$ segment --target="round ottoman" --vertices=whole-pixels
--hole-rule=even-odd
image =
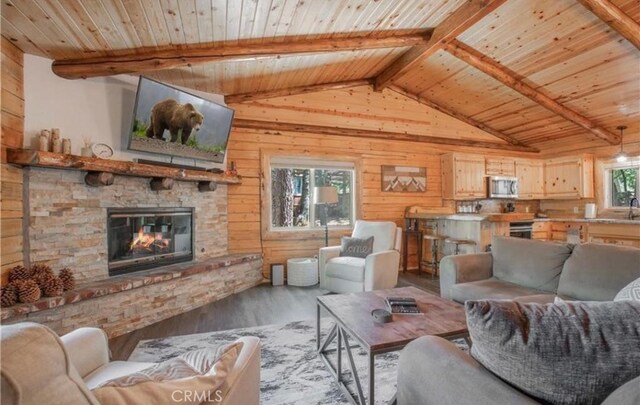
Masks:
[[[318,282],[318,260],[315,258],[293,258],[287,260],[287,284],[293,286],[298,286],[303,287],[316,285]]]

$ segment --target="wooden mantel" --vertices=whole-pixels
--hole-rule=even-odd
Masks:
[[[240,184],[242,179],[238,176],[233,176],[205,171],[178,168],[124,161],[47,152],[25,149],[7,149],[7,162],[23,166],[33,166],[58,169],[70,169],[84,171],[91,173],[109,173],[115,175],[120,175],[158,179],[171,179],[181,181],[204,183],[231,184]]]

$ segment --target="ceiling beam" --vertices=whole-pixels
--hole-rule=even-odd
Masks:
[[[276,97],[280,97],[311,93],[324,91],[344,89],[362,86],[366,86],[371,85],[371,79],[362,79],[358,80],[346,81],[303,86],[302,86],[259,92],[234,94],[225,96],[225,104],[239,103]]]
[[[632,43],[637,49],[640,49],[640,25],[616,6],[608,0],[578,0],[581,4],[622,36]]]
[[[380,91],[390,85],[393,81],[406,73],[422,61],[442,48],[445,44],[454,39],[477,22],[503,4],[507,0],[467,0],[463,5],[458,8],[444,20],[434,29],[430,39],[427,43],[415,46],[410,49],[393,62],[387,67],[376,77],[374,88],[376,91]]]
[[[523,152],[531,152],[528,147],[469,139],[449,138],[412,134],[358,129],[339,127],[334,127],[292,123],[242,119],[233,119],[233,127],[259,130],[272,131],[296,132],[329,135],[336,136],[365,138],[398,141],[404,141],[448,145],[472,147]]]
[[[466,116],[418,95],[411,93],[400,87],[392,84],[389,89],[429,107],[467,124],[477,128],[507,142],[512,145],[528,148],[530,152],[541,152],[537,149],[526,145],[509,135],[505,134],[478,121],[470,117]]]
[[[122,74],[128,74],[179,68],[193,65],[223,61],[254,60],[262,58],[296,54],[350,51],[366,49],[374,49],[404,47],[425,43],[430,39],[430,32],[402,34],[398,31],[382,31],[373,36],[355,36],[332,38],[320,38],[279,37],[266,41],[249,40],[200,44],[192,47],[177,46],[154,50],[133,50],[125,54],[103,57],[94,57],[54,61],[52,67],[54,73],[64,78],[73,79]]]
[[[472,66],[497,80],[547,109],[580,126],[593,134],[599,138],[604,140],[611,144],[619,144],[621,140],[620,135],[599,126],[593,121],[574,110],[560,103],[531,86],[523,81],[523,78],[513,71],[486,56],[469,46],[457,40],[454,40],[445,46],[446,50],[453,55]]]

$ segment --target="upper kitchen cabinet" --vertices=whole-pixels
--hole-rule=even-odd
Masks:
[[[544,199],[544,164],[542,160],[526,159],[517,159],[515,162],[515,175],[518,180],[518,198],[523,200]]]
[[[549,159],[545,160],[544,175],[544,180],[545,198],[550,199],[573,198],[593,198],[594,194],[593,174],[594,170],[594,160],[592,155],[581,155],[579,156],[573,156]]]
[[[485,160],[483,156],[449,153],[442,156],[442,178],[443,198],[448,199],[454,199],[458,200],[484,198],[486,197],[485,172]]]
[[[515,160],[511,158],[495,157],[491,157],[485,159],[486,168],[485,166],[486,175],[491,176],[516,176]]]

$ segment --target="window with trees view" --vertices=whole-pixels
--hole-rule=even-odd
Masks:
[[[310,167],[272,164],[271,171],[271,228],[286,229],[298,229],[324,227],[326,219],[329,226],[344,227],[349,227],[353,224],[355,203],[354,199],[355,171],[352,167]],[[314,198],[313,194],[315,187],[332,186],[336,188],[338,196],[338,203],[327,205],[327,219],[323,218],[325,211],[323,207],[313,204]]]
[[[609,190],[608,194],[609,198],[608,204],[610,208],[621,207],[628,207],[631,199],[640,195],[639,192],[639,178],[640,166],[628,166],[626,167],[614,167],[609,170]]]

